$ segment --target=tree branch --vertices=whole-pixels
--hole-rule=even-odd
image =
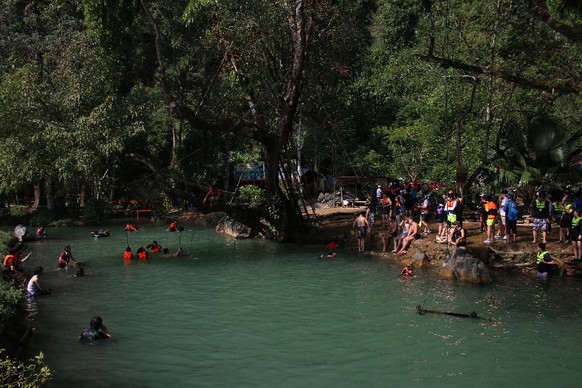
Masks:
[[[164,65],[161,47],[161,34],[159,30],[158,26],[150,10],[144,0],[139,0],[154,30],[155,36],[155,46],[160,75],[160,80],[163,92],[166,99],[167,104],[169,105],[175,100],[171,94],[170,89],[167,83],[167,79],[165,73],[165,67]]]
[[[577,84],[570,82],[554,82],[542,80],[532,80],[521,77],[499,70],[486,66],[481,66],[473,65],[451,59],[443,58],[432,55],[426,55],[416,54],[417,58],[426,62],[435,63],[444,68],[450,68],[457,69],[476,74],[488,74],[507,81],[525,87],[545,91],[550,93],[569,94],[578,94],[582,93],[582,84]]]
[[[582,42],[582,30],[576,27],[565,24],[551,16],[547,4],[547,0],[536,0],[537,10],[536,14],[537,14],[540,20],[546,24],[553,30],[564,36],[572,41],[580,43]]]

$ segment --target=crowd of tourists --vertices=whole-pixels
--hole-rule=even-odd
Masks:
[[[385,188],[379,185],[373,194],[368,192],[366,209],[359,214],[354,221],[353,227],[358,243],[359,252],[365,251],[366,237],[376,232],[382,243],[382,251],[397,254],[405,254],[414,241],[435,234],[434,241],[456,247],[467,244],[467,230],[463,227],[465,200],[452,189],[439,196],[429,189],[419,190],[412,185],[401,188]],[[490,194],[480,194],[477,203],[476,210],[479,221],[479,230],[485,237],[482,244],[491,244],[497,241],[506,244],[512,244],[518,241],[517,225],[520,220],[527,221],[532,225],[531,242],[544,244],[544,251],[553,227],[557,229],[559,237],[557,243],[572,245],[574,260],[582,260],[582,199],[573,196],[568,190],[554,197],[540,188],[528,207],[524,202],[525,198],[516,191],[502,190],[498,195]],[[527,236],[518,236],[523,240]]]

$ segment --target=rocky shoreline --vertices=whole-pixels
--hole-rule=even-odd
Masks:
[[[382,251],[380,228],[368,234],[366,241],[366,251],[363,255],[371,255],[405,265],[414,262],[417,266],[438,268],[446,267],[446,262],[459,254],[474,258],[485,265],[491,271],[501,270],[515,271],[535,277],[536,269],[535,262],[536,246],[532,241],[532,224],[518,223],[518,239],[516,243],[505,244],[503,240],[497,240],[490,244],[483,243],[484,234],[480,233],[478,222],[466,221],[467,243],[455,256],[455,248],[435,242],[436,223],[431,225],[432,233],[414,242],[406,255],[399,255]],[[326,209],[317,209],[316,215],[311,217],[311,231],[305,234],[300,243],[324,245],[332,239],[338,240],[341,250],[356,250],[357,244],[352,228],[353,221],[362,208],[328,208]],[[554,270],[553,276],[582,277],[582,262],[574,262],[571,245],[558,244],[558,227],[554,226],[548,237],[548,252],[562,264]],[[218,232],[237,238],[245,238],[249,232],[228,220],[223,220],[223,214],[203,215],[194,211],[189,211],[174,215],[181,222],[209,226],[216,226]],[[475,283],[488,283],[488,280],[483,281],[478,274],[475,279],[463,279]],[[439,271],[443,277],[457,277],[457,274],[445,271]]]

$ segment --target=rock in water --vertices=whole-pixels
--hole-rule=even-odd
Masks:
[[[493,280],[488,268],[482,261],[468,253],[465,250],[457,248],[449,258],[443,261],[441,272],[441,274],[447,278],[452,279],[458,278],[461,282],[465,282],[475,284],[490,284]]]
[[[219,233],[225,234],[238,239],[248,238],[252,237],[252,229],[245,225],[229,217],[225,216],[218,223],[216,227],[216,232]]]

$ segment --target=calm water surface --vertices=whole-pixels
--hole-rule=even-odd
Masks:
[[[399,271],[392,263],[340,250],[337,260],[318,260],[323,248],[258,241],[237,241],[217,236],[212,229],[186,229],[182,234],[165,232],[163,227],[149,226],[129,235],[129,242],[134,250],[155,240],[175,251],[180,243],[191,256],[169,259],[153,254],[144,264],[136,260],[125,266],[121,256],[127,242],[125,233],[118,224],[109,238],[91,239],[88,228],[48,229],[49,240],[27,244],[35,252],[27,264],[29,270],[39,264],[45,267],[44,281],[53,291],[53,295],[38,298],[31,307],[31,325],[37,329],[31,347],[44,352],[47,364],[54,370],[53,387],[112,387],[280,387],[493,386],[578,386],[582,375],[582,310],[580,303],[581,281],[554,279],[544,282],[498,272],[493,286],[477,287],[436,280],[433,271],[418,271],[415,279],[405,283],[396,276]],[[115,339],[92,345],[82,345],[76,340],[93,315],[101,315]],[[71,243],[74,257],[85,264],[87,275],[81,279],[55,269],[58,255],[65,243]],[[493,322],[430,314],[419,316],[414,307],[426,301],[425,308],[467,313],[474,309],[479,315],[497,320]]]

